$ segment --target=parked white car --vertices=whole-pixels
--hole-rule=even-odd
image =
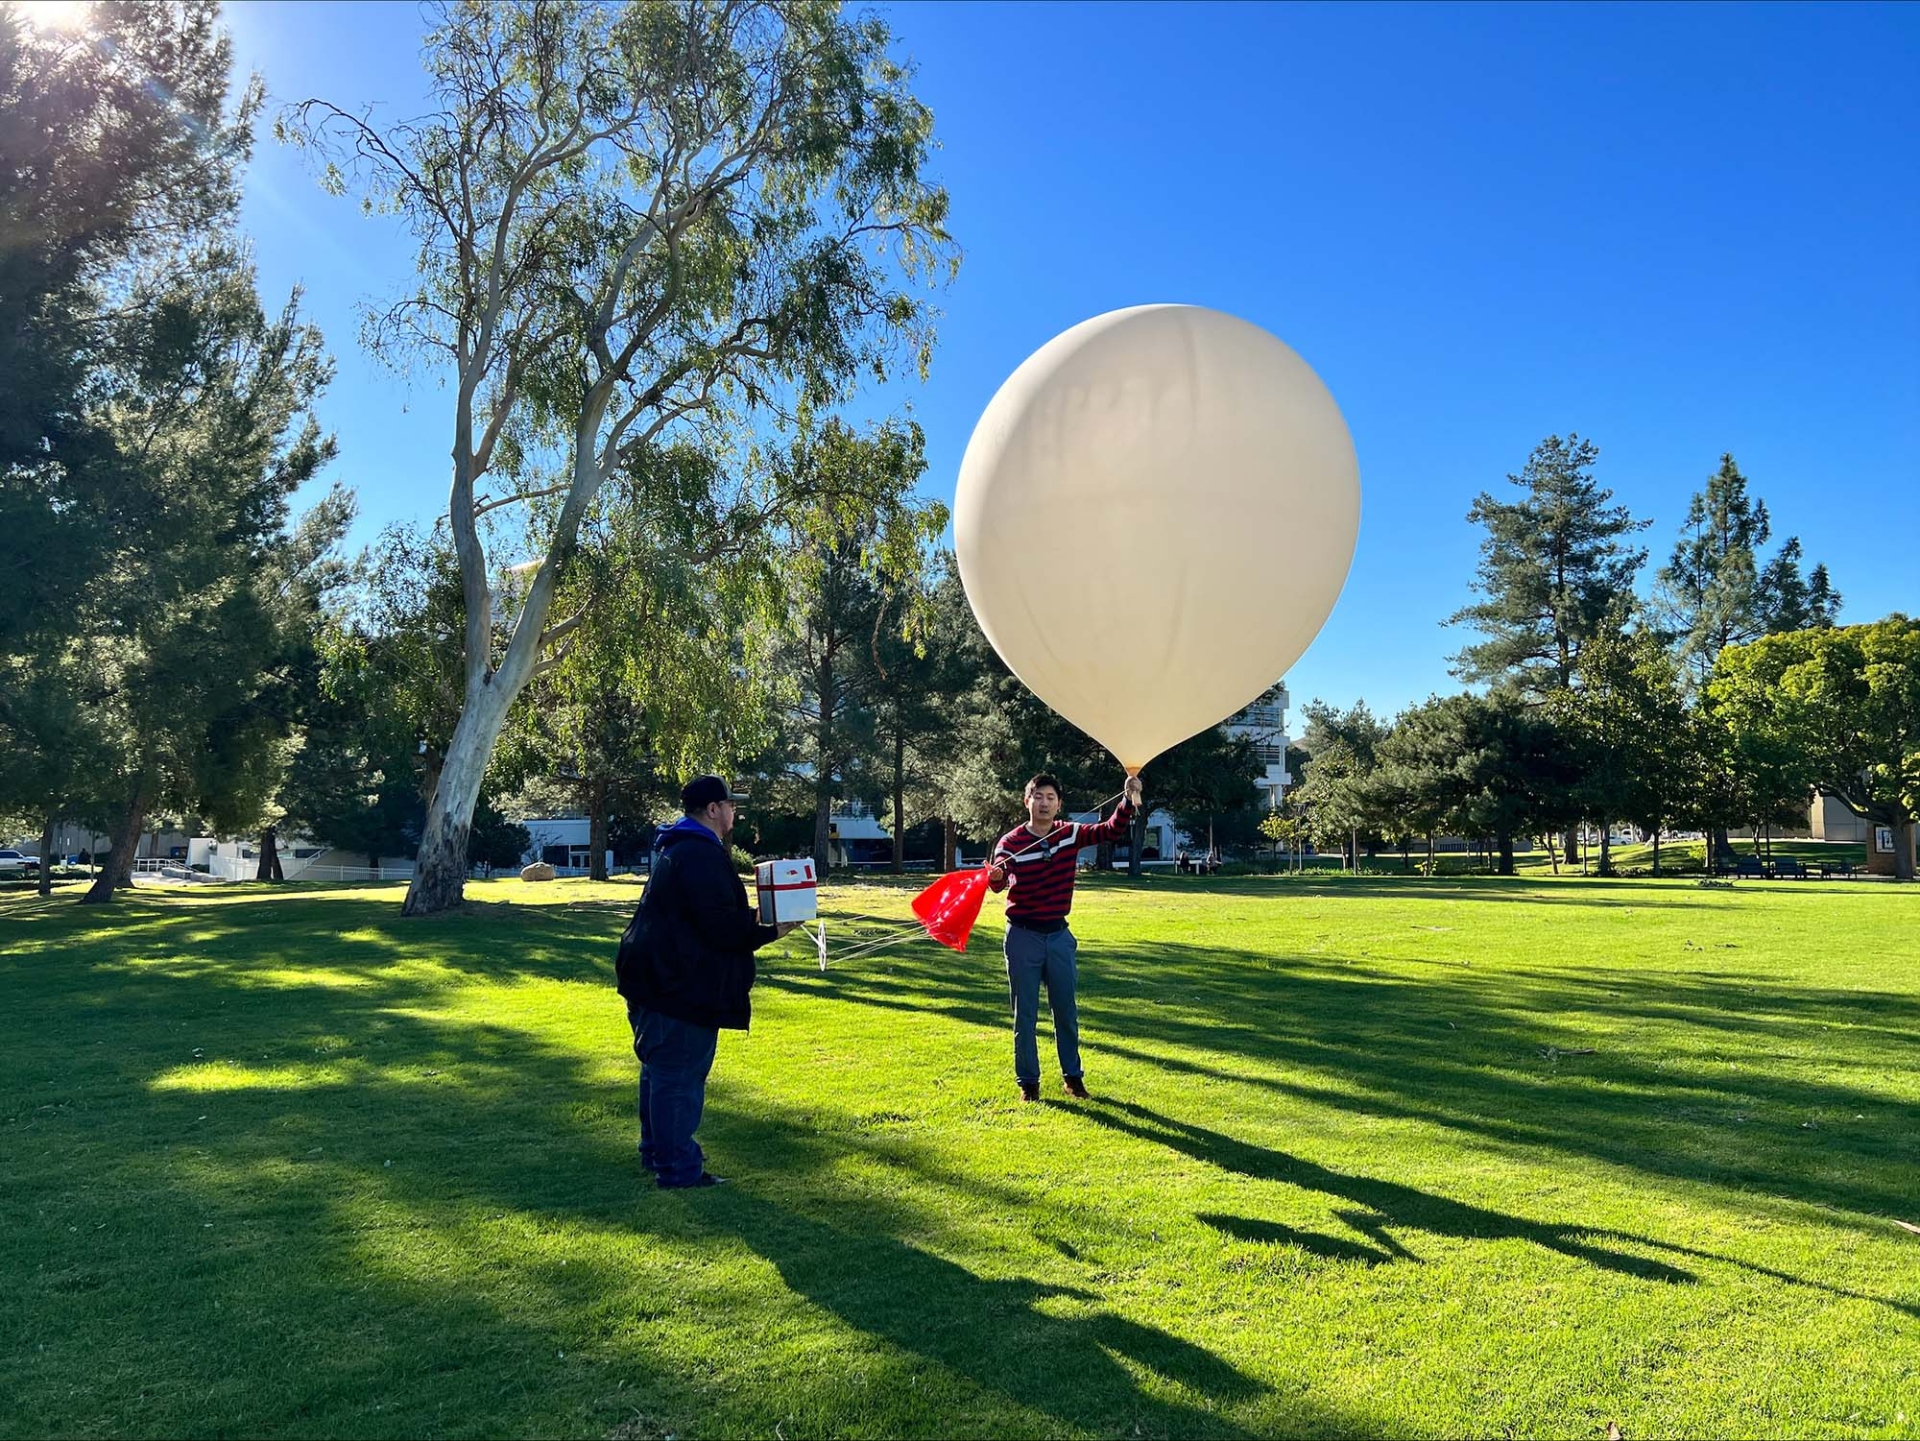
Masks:
[[[12,849],[0,849],[0,875],[34,875],[38,873],[40,862],[37,858]]]

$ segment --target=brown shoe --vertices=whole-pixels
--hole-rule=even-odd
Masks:
[[[1037,1102],[1040,1098],[1040,1092],[1038,1083],[1032,1083],[1020,1082],[1020,1091],[1024,1102]]]
[[[1069,1095],[1078,1099],[1090,1099],[1090,1095],[1084,1084],[1082,1077],[1076,1076],[1063,1077],[1064,1088]]]

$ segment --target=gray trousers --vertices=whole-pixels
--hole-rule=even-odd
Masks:
[[[1077,973],[1077,944],[1069,928],[1047,935],[1009,923],[1004,944],[1014,1025],[1014,1050],[1016,1079],[1023,1084],[1038,1085],[1040,1069],[1036,1034],[1040,991],[1044,983],[1052,1016],[1056,1047],[1063,1077],[1078,1078],[1083,1074],[1078,1042],[1076,991]]]

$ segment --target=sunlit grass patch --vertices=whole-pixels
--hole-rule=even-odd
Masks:
[[[702,1139],[733,1186],[696,1196],[655,1193],[636,1174],[631,1043],[610,970],[633,883],[477,884],[468,914],[404,921],[397,887],[143,893],[108,911],[0,899],[1,1325],[11,1344],[0,1433],[907,1435],[1605,1434],[1913,1434],[1920,1355],[1920,1240],[1907,1232],[1920,1165],[1920,1084],[1910,1054],[1920,1010],[1920,893],[1887,886],[1482,880],[1088,881],[1077,909],[1084,1044],[1095,1101],[1024,1106],[1013,1093],[997,924],[990,913],[965,956],[920,943],[821,971],[797,939],[763,952],[753,1032],[723,1037]],[[913,885],[828,886],[830,936],[904,916]]]

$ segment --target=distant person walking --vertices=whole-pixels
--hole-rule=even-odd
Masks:
[[[1077,1005],[1077,942],[1066,922],[1072,905],[1076,861],[1080,848],[1126,838],[1142,794],[1139,778],[1129,776],[1120,804],[1107,820],[1094,824],[1057,821],[1063,802],[1057,778],[1043,772],[1024,787],[1029,820],[997,841],[990,864],[990,886],[995,892],[1008,891],[1007,928],[1004,944],[1014,1025],[1015,1074],[1023,1100],[1038,1101],[1040,1073],[1037,1043],[1037,1015],[1040,990],[1045,987],[1053,1020],[1056,1048],[1066,1091],[1077,1098],[1088,1098],[1078,1044]]]
[[[704,1153],[694,1137],[703,1113],[705,1084],[715,1059],[719,1029],[747,1029],[750,1021],[749,993],[756,976],[754,951],[793,929],[796,923],[761,925],[732,866],[727,845],[741,799],[720,776],[701,776],[682,788],[683,818],[658,832],[649,878],[638,907],[621,940],[616,963],[617,986],[626,1003],[639,1069],[640,1162],[668,1189],[714,1186],[724,1180],[704,1170]]]

